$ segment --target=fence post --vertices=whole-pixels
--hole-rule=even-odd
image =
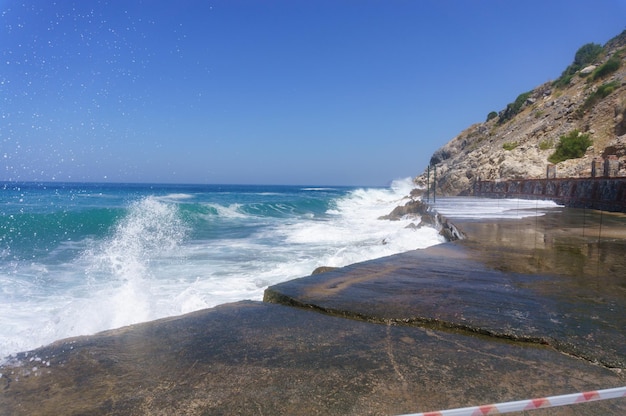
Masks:
[[[436,175],[437,171],[436,169],[436,165],[434,165],[434,171],[433,188],[433,203],[436,203]]]
[[[430,200],[430,165],[429,163],[427,170],[427,202],[431,201]]]

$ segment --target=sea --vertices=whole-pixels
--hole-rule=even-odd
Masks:
[[[88,334],[247,299],[260,301],[267,286],[308,275],[319,266],[337,267],[442,243],[443,239],[433,227],[408,227],[420,219],[410,218],[393,221],[378,219],[407,202],[414,183],[408,178],[395,181],[388,187],[131,184],[65,183],[30,183],[0,182],[0,363],[18,352],[30,350],[63,338]],[[450,218],[517,218],[530,215],[541,215],[539,208],[555,206],[550,202],[507,200],[486,201],[468,198],[438,198],[432,206]]]

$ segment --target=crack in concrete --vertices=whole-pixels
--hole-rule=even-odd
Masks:
[[[321,307],[317,305],[299,301],[295,299],[268,289],[265,295],[264,302],[305,309],[332,316],[377,324],[383,324],[389,327],[395,325],[422,328],[473,336],[483,336],[508,342],[533,344],[547,346],[559,352],[603,367],[607,369],[620,372],[626,368],[621,367],[590,356],[581,352],[573,351],[573,348],[568,348],[568,343],[559,341],[555,339],[546,337],[524,336],[501,333],[467,325],[431,318],[406,318],[402,319],[388,318],[381,318],[348,311]]]

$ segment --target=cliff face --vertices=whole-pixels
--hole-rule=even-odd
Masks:
[[[472,125],[434,153],[429,164],[437,168],[437,192],[446,195],[456,195],[468,192],[475,180],[483,180],[544,178],[549,164],[548,158],[555,150],[560,138],[576,129],[589,136],[593,143],[581,158],[567,160],[556,164],[556,177],[588,177],[591,173],[592,160],[596,157],[615,155],[620,159],[620,175],[626,175],[626,30],[601,48],[597,56],[590,63],[579,69],[572,64],[556,82],[549,82],[519,96],[516,101],[500,112],[491,114],[487,121]],[[414,179],[417,186],[425,188],[427,180],[426,170]]]

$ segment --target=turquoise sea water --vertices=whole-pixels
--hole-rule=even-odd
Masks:
[[[406,227],[420,222],[414,218],[391,221],[377,219],[406,202],[413,185],[407,178],[384,188],[285,186],[14,183],[0,183],[0,359],[67,337],[87,334],[245,299],[261,300],[266,286],[310,274],[318,266],[340,266],[442,243],[443,239],[434,228]],[[555,204],[535,201],[438,198],[434,207],[450,218],[511,218],[541,214],[538,208]]]
[[[382,221],[377,219],[404,202],[411,189],[410,180],[396,182],[389,188],[312,187],[304,186],[178,185],[19,183],[0,183],[0,358],[70,336],[89,334],[134,323],[175,315],[242,299],[260,300],[267,285],[310,274],[317,266],[339,266],[439,243],[442,239],[433,228],[411,229],[405,227],[416,220]]]

